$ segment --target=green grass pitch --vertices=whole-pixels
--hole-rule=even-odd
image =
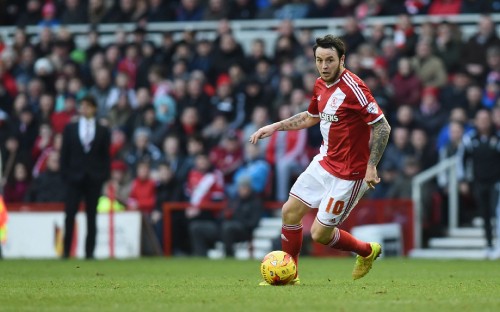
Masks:
[[[362,279],[353,282],[350,275],[355,258],[303,258],[300,262],[301,286],[258,287],[260,279],[259,261],[215,260],[188,258],[90,261],[68,260],[8,260],[0,261],[0,311],[225,311],[429,311],[500,311],[500,261],[441,261],[398,259],[385,259],[377,260],[371,272]]]

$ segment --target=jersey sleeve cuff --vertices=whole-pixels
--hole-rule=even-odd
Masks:
[[[380,119],[384,117],[384,114],[381,114],[381,115],[376,118],[376,119],[372,121],[367,123],[369,125],[371,125],[375,123],[380,120]]]
[[[306,111],[309,116],[314,117],[319,117],[319,114],[313,114],[308,111]]]

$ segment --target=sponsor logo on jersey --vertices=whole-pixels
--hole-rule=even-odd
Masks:
[[[378,108],[376,104],[377,103],[372,102],[370,103],[369,103],[367,107],[367,111],[372,114],[378,114]]]
[[[338,116],[333,114],[329,114],[322,112],[319,113],[320,119],[330,122],[338,122],[339,120]]]

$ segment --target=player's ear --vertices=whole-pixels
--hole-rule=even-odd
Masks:
[[[340,59],[340,65],[344,67],[345,65],[345,53]]]

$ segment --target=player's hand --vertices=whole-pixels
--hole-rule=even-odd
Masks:
[[[378,176],[376,167],[374,166],[368,166],[366,172],[365,177],[364,179],[370,189],[375,189],[375,187],[381,180]]]
[[[273,124],[265,126],[259,129],[249,137],[249,143],[256,144],[259,139],[262,139],[271,136],[278,129],[279,125],[279,123],[277,124]]]

